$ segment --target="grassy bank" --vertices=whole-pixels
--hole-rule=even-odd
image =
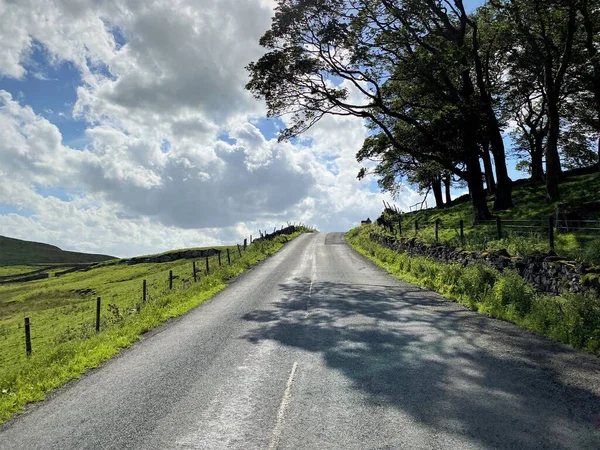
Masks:
[[[0,285],[0,338],[4,342],[0,348],[0,423],[22,409],[27,403],[42,400],[48,392],[83,374],[87,370],[97,366],[140,339],[141,335],[171,318],[184,314],[225,288],[226,282],[280,249],[287,241],[296,237],[304,231],[299,231],[292,235],[278,237],[272,240],[254,242],[240,257],[236,246],[230,248],[232,264],[228,265],[225,248],[223,247],[221,268],[215,255],[209,259],[210,273],[206,275],[205,260],[197,260],[198,281],[193,283],[192,260],[179,260],[167,263],[129,265],[123,264],[102,266],[85,272],[78,272],[31,282]],[[25,352],[23,318],[28,316],[31,322],[32,354],[28,358]],[[96,297],[102,297],[101,332],[95,332]],[[142,305],[142,280],[147,280],[147,302]],[[168,276],[170,270],[177,277],[169,290]]]
[[[530,330],[580,349],[592,352],[600,355],[600,299],[590,296],[571,294],[560,296],[545,295],[538,292],[515,271],[507,270],[500,272],[482,264],[473,264],[464,268],[457,264],[448,264],[440,263],[424,257],[411,257],[406,254],[398,254],[371,241],[369,233],[379,231],[377,226],[354,228],[345,237],[354,249],[399,278],[423,288],[434,291],[471,309],[493,317],[510,321]]]
[[[498,239],[495,221],[472,226],[472,204],[467,200],[445,209],[429,209],[406,213],[400,216],[387,212],[384,216],[398,228],[398,219],[402,219],[403,236],[415,236],[429,243],[435,242],[435,222],[439,219],[439,240],[455,247],[476,251],[507,249],[511,255],[526,256],[540,252],[550,252],[550,247],[547,228],[549,216],[555,216],[557,210],[581,207],[591,216],[600,217],[600,211],[588,209],[587,205],[600,200],[600,173],[586,175],[574,176],[561,181],[561,199],[560,203],[548,203],[545,198],[545,186],[539,183],[515,186],[513,193],[514,208],[493,213],[505,223],[502,232],[502,239]],[[555,233],[555,250],[559,255],[572,259],[592,264],[600,264],[600,231],[582,229],[574,231]],[[464,223],[464,242],[460,238],[459,223],[462,219]],[[489,196],[487,205],[492,209],[494,196]],[[418,222],[419,230],[415,234],[415,222]]]

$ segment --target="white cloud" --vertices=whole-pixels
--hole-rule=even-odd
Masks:
[[[34,45],[42,48],[53,65],[69,61],[79,70],[82,80],[72,114],[88,123],[84,148],[64,146],[60,129],[3,90],[0,77],[0,173],[7,182],[0,190],[0,203],[21,207],[32,213],[0,214],[0,234],[51,242],[73,249],[128,255],[191,245],[207,245],[243,239],[253,230],[271,228],[291,220],[300,220],[327,229],[346,230],[367,216],[378,216],[384,195],[369,190],[370,181],[356,181],[359,167],[354,158],[367,132],[360,120],[346,117],[326,117],[298,143],[279,143],[262,135],[256,121],[265,114],[264,106],[243,89],[248,77],[244,66],[261,55],[257,40],[269,26],[274,4],[271,0],[153,1],[104,2],[93,0],[33,1],[0,2],[0,75],[23,80],[44,75],[31,58]],[[72,194],[69,198],[45,197],[37,187],[62,189]],[[416,196],[408,190],[405,205],[417,202]]]

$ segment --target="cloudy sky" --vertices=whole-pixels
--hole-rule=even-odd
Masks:
[[[269,28],[274,5],[274,0],[55,0],[0,0],[0,197],[0,235],[52,243],[65,249],[125,256],[191,246],[233,243],[259,231],[294,220],[316,225],[320,230],[348,230],[364,217],[376,217],[389,196],[379,193],[374,179],[356,181],[359,166],[353,158],[367,133],[361,121],[351,118],[327,118],[296,143],[276,143],[277,131],[283,124],[265,118],[265,106],[243,89],[248,77],[245,66],[263,53],[257,40]],[[407,189],[397,205],[404,208],[419,201],[419,196]]]

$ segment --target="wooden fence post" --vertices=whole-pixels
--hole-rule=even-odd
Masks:
[[[100,330],[100,322],[101,302],[101,297],[97,297],[96,308],[96,317],[95,328],[96,332],[99,332]]]
[[[497,238],[499,240],[503,239],[502,238],[502,228],[501,219],[500,217],[496,217]]]
[[[31,341],[30,326],[30,322],[29,317],[25,317],[24,321],[25,331],[25,338],[26,354],[29,358],[32,352]]]
[[[417,220],[416,218],[415,223],[415,234],[417,234],[419,230],[418,218]]]
[[[463,219],[460,219],[459,225],[460,229],[460,237],[462,245],[464,245],[464,223]]]
[[[171,290],[173,287],[173,274],[172,270],[169,270],[169,289]]]
[[[439,228],[440,220],[438,217],[435,222],[435,241],[438,242],[439,242]]]
[[[228,265],[231,265],[230,250],[231,249],[227,248],[227,255]]]
[[[243,247],[244,251],[246,251],[247,247],[247,238],[244,238]]]
[[[193,276],[194,282],[197,282],[197,274],[196,263],[197,262],[193,261]]]
[[[220,267],[222,266],[221,259],[221,253],[219,250],[218,255],[218,266]]]
[[[240,245],[239,244],[235,244],[237,245],[238,252],[240,257],[242,256],[241,251]]]
[[[548,221],[549,230],[548,235],[549,239],[550,249],[553,253],[555,250],[554,227],[554,220],[555,222],[554,216],[549,216]]]
[[[400,220],[398,221],[399,229],[399,235],[402,236],[402,221]]]
[[[206,275],[209,275],[210,271],[209,264],[209,257],[207,254],[206,259]]]
[[[250,244],[252,244],[253,239],[251,234],[250,236],[250,242],[249,240]]]

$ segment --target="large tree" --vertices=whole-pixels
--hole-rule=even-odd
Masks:
[[[256,62],[249,64],[251,79],[247,86],[256,96],[266,100],[270,117],[289,114],[288,127],[280,134],[280,140],[296,136],[308,129],[326,114],[351,115],[365,119],[377,133],[383,133],[394,148],[418,155],[424,161],[437,163],[468,182],[472,199],[474,220],[490,218],[479,165],[480,141],[484,135],[490,142],[498,171],[497,209],[511,206],[511,181],[506,172],[503,142],[486,80],[485,63],[481,57],[477,24],[465,10],[462,0],[279,0],[272,26],[259,41],[269,51]],[[435,124],[449,119],[458,128],[463,145],[456,158],[462,165],[449,167],[445,155],[454,149],[435,132]],[[395,128],[399,122],[418,132],[430,151],[424,156],[419,148],[408,148],[398,139]]]
[[[549,124],[546,111],[546,99],[542,92],[542,88],[536,85],[536,80],[530,78],[522,71],[511,72],[510,86],[506,94],[505,102],[507,113],[515,126],[511,134],[514,142],[513,153],[528,163],[532,181],[542,181],[544,177],[543,159],[544,155],[546,138],[548,134]]]
[[[567,75],[574,58],[574,39],[578,28],[577,13],[580,0],[490,0],[491,5],[507,16],[507,21],[513,25],[522,66],[529,65],[533,70],[542,74],[543,80],[543,91],[548,122],[545,153],[546,161],[546,181],[547,197],[549,201],[557,201],[559,197],[559,179],[561,172],[559,152],[559,143],[561,124],[561,104],[567,84]]]
[[[576,44],[578,45],[577,58],[576,78],[581,84],[581,89],[575,100],[575,109],[582,126],[588,128],[590,132],[594,134],[597,147],[597,158],[598,170],[600,170],[600,50],[600,4],[593,0],[579,0],[578,9],[582,24],[582,32],[577,34]]]
[[[395,198],[400,196],[403,186],[408,185],[414,187],[422,194],[426,195],[432,191],[438,209],[445,208],[450,201],[449,191],[452,180],[452,173],[446,170],[439,163],[421,159],[413,153],[404,151],[391,143],[385,134],[381,133],[367,138],[357,156],[357,161],[363,163],[368,161],[377,164],[369,170],[364,166],[360,171],[357,178],[362,179],[368,174],[377,176],[379,185],[382,190],[388,192]],[[419,137],[417,133],[413,133],[412,140],[410,134],[410,128],[405,127],[405,135],[396,137],[408,145],[424,145],[418,141]],[[444,201],[443,188],[442,183],[446,189],[446,204]]]

